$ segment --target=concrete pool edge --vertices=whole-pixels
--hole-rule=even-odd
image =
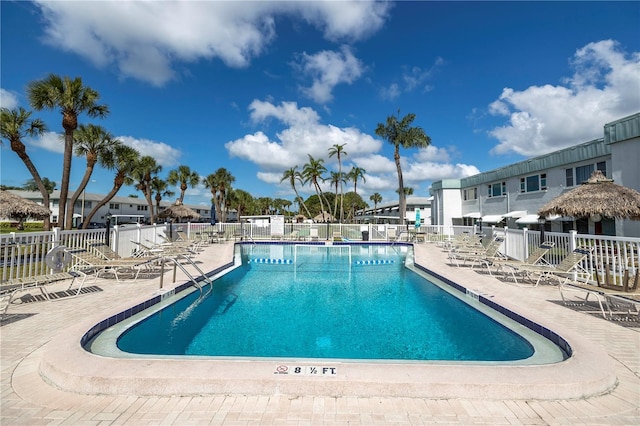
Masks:
[[[397,396],[443,398],[538,399],[578,399],[606,393],[616,385],[613,362],[605,352],[582,337],[558,324],[553,324],[551,328],[568,342],[573,350],[573,356],[562,363],[538,366],[497,366],[471,365],[368,363],[312,362],[315,367],[336,368],[337,375],[320,376],[277,374],[277,367],[285,364],[290,368],[310,366],[308,361],[263,360],[252,361],[139,359],[110,359],[88,353],[79,345],[80,337],[107,316],[102,313],[66,330],[64,334],[55,337],[33,356],[40,359],[39,372],[44,380],[64,391],[83,394],[118,395],[153,395],[157,396],[219,394],[276,394],[342,396]],[[542,326],[549,327],[539,313],[522,311],[505,300],[494,297],[494,301],[537,322]],[[122,312],[114,309],[111,315]]]
[[[59,335],[42,349],[39,371],[44,380],[62,390],[81,394],[118,395],[153,395],[158,396],[224,394],[271,394],[352,396],[394,396],[444,398],[537,399],[579,399],[606,393],[616,385],[616,378],[613,365],[607,354],[573,336],[569,338],[574,348],[574,356],[560,363],[537,366],[507,366],[370,363],[351,363],[284,360],[254,361],[150,359],[109,359],[89,353],[78,344],[78,336],[87,328],[85,324],[71,327],[65,335]],[[307,367],[311,364],[317,369],[334,368],[337,374],[313,376],[306,375],[278,374],[278,367],[284,365],[290,370],[296,367]]]

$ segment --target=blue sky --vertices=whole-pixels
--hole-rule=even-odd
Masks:
[[[51,73],[82,78],[84,84],[98,91],[112,113],[103,121],[82,116],[80,122],[98,124],[145,155],[153,155],[163,167],[161,177],[184,163],[204,177],[225,166],[236,179],[233,186],[259,196],[294,199],[289,185],[279,182],[284,170],[297,165],[300,170],[311,155],[324,159],[328,170],[337,170],[336,158],[328,158],[329,146],[346,143],[343,170],[356,166],[366,169],[365,182],[358,182],[358,191],[368,203],[370,194],[380,192],[385,203],[396,200],[397,179],[392,146],[375,135],[376,125],[392,114],[416,113],[415,125],[421,126],[433,141],[427,150],[401,150],[405,186],[413,187],[415,196],[428,196],[431,181],[468,176],[600,137],[605,123],[640,111],[640,2],[127,2],[17,2],[1,1],[0,103],[4,108],[29,107],[25,91],[26,85]],[[41,175],[60,183],[62,159],[60,112],[33,112],[47,123],[50,133],[41,138],[24,140]],[[31,175],[3,140],[0,178],[3,185],[22,185]],[[97,169],[87,192],[105,192],[112,186],[112,173]],[[185,202],[209,205],[210,193],[203,187],[188,190]],[[85,166],[85,158],[73,157],[71,187],[80,182]],[[304,197],[314,193],[311,185],[299,189]],[[135,194],[135,188],[122,188],[119,195]]]

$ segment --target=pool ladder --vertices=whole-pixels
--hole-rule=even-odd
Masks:
[[[201,296],[203,295],[203,286],[200,281],[203,281],[210,286],[208,293],[213,289],[213,282],[195,263],[187,254],[177,254],[170,256],[163,256],[160,258],[161,264],[161,270],[163,271],[160,276],[160,289],[163,289],[164,265],[167,260],[174,264],[173,281],[175,284],[177,268],[180,268],[184,274],[188,277],[195,287],[199,289]],[[200,275],[201,279],[199,280],[194,277],[179,260],[180,259],[186,260]]]

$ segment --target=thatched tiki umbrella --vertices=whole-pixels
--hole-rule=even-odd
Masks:
[[[15,218],[19,219],[18,229],[23,229],[23,223],[24,219],[29,218],[43,219],[51,215],[51,211],[46,207],[4,190],[0,190],[0,217],[5,218]]]
[[[539,216],[544,217],[555,214],[565,216],[599,218],[603,217],[616,218],[627,218],[640,220],[640,192],[614,183],[612,179],[608,179],[597,169],[585,183],[557,197],[546,204],[537,212]]]
[[[158,217],[162,219],[170,218],[175,219],[200,219],[201,215],[190,208],[176,201],[176,203],[168,207],[159,213]]]
[[[184,205],[177,199],[176,203],[168,207],[162,211],[158,214],[158,218],[163,219],[171,218],[172,219],[178,219],[179,222],[182,219],[200,219],[201,215],[190,208]],[[169,228],[169,234],[171,239],[173,236],[172,229],[172,225],[170,223]]]

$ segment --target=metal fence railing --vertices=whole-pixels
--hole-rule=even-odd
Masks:
[[[419,227],[384,224],[358,224],[284,223],[284,231],[269,224],[235,223],[220,223],[213,225],[206,223],[177,223],[179,224],[135,225],[117,226],[109,230],[111,247],[123,257],[130,256],[139,246],[135,243],[151,244],[158,243],[180,231],[184,231],[191,237],[213,232],[227,240],[245,239],[254,241],[280,239],[287,239],[294,234],[297,239],[308,239],[312,236],[319,241],[331,240],[339,238],[345,241],[361,241],[365,239],[374,242],[382,242],[398,238],[409,239],[420,236],[417,242],[435,243],[448,241],[462,234],[481,234],[486,237],[496,233],[503,236],[505,240],[501,248],[502,254],[517,260],[524,260],[534,248],[540,245],[542,237],[540,231],[491,227],[424,225]],[[594,283],[618,285],[633,279],[639,272],[640,238],[579,234],[572,230],[568,233],[545,232],[543,239],[555,243],[544,259],[551,264],[558,264],[569,253],[578,247],[586,246],[593,250],[582,266],[591,273]],[[61,231],[57,228],[48,232],[37,232],[0,234],[0,279],[4,281],[10,279],[44,274],[48,272],[44,257],[51,248],[62,245],[73,248],[86,247],[88,241],[106,241],[106,229]]]

